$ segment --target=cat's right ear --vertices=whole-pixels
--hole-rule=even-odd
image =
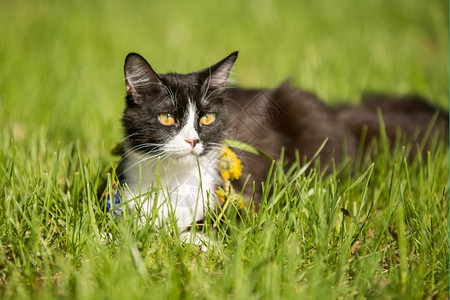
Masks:
[[[226,87],[231,70],[236,60],[238,55],[237,50],[228,56],[224,59],[212,66],[200,72],[204,76],[207,78],[203,80],[203,88],[207,90],[211,87],[218,89],[222,89]]]
[[[136,53],[129,53],[125,60],[124,70],[126,83],[126,88],[127,94],[136,97],[151,84],[160,84],[162,83],[159,77],[153,70],[147,61],[140,55]]]

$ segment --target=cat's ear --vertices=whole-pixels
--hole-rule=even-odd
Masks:
[[[128,95],[137,96],[139,92],[146,88],[151,84],[161,84],[161,81],[157,74],[155,73],[147,61],[140,55],[136,53],[129,53],[125,60],[124,70],[126,83],[126,90]]]
[[[212,66],[200,72],[206,77],[203,82],[203,86],[205,89],[214,88],[218,89],[225,88],[227,84],[230,72],[236,60],[238,55],[238,51],[235,51],[228,56],[224,59]]]

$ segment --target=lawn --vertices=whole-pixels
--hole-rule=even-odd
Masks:
[[[118,160],[109,152],[122,138],[120,119],[124,104],[123,61],[128,52],[137,52],[145,56],[156,71],[185,73],[204,68],[236,50],[240,51],[232,76],[237,84],[248,87],[275,87],[287,78],[296,86],[315,92],[330,105],[345,102],[357,103],[365,90],[423,94],[436,106],[449,109],[449,10],[448,1],[390,0],[344,1],[188,1],[58,1],[0,0],[0,299],[173,299],[336,299],[356,298],[449,299],[449,166],[448,147],[437,141],[428,154],[410,161],[405,158],[408,147],[389,152],[386,143],[379,143],[373,160],[367,157],[358,161],[356,171],[350,172],[345,167],[327,177],[319,173],[305,174],[298,164],[286,173],[276,163],[265,187],[266,191],[259,214],[247,213],[238,223],[232,206],[223,216],[223,222],[216,229],[210,221],[205,231],[217,240],[213,250],[203,252],[193,245],[179,243],[171,229],[157,232],[153,226],[140,227],[127,216],[119,220],[104,212],[96,199],[96,188]],[[102,236],[105,231],[112,233],[113,241],[105,242]]]

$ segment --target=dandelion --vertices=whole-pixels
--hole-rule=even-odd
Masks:
[[[217,190],[216,188],[216,193],[218,196],[221,202],[224,203],[226,199],[227,195],[226,194],[223,190],[222,188],[218,188]]]
[[[228,147],[224,146],[221,151],[218,163],[219,170],[222,178],[224,182],[223,185],[216,190],[216,193],[222,203],[229,201],[233,202],[240,211],[244,206],[244,202],[241,196],[234,191],[231,182],[232,180],[236,180],[240,178],[242,172],[242,168],[241,161],[237,157],[235,153]]]
[[[228,147],[224,146],[220,154],[219,161],[219,168],[221,176],[224,181],[231,180],[239,179],[241,175],[242,171],[242,167],[241,162],[237,157],[235,153]]]

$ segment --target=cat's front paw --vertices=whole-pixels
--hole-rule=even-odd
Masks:
[[[217,246],[217,242],[212,240],[207,236],[204,234],[200,232],[196,232],[194,233],[190,231],[186,232],[182,232],[180,235],[180,240],[183,244],[190,243],[190,244],[198,246],[200,250],[205,252],[209,250],[214,250]]]

